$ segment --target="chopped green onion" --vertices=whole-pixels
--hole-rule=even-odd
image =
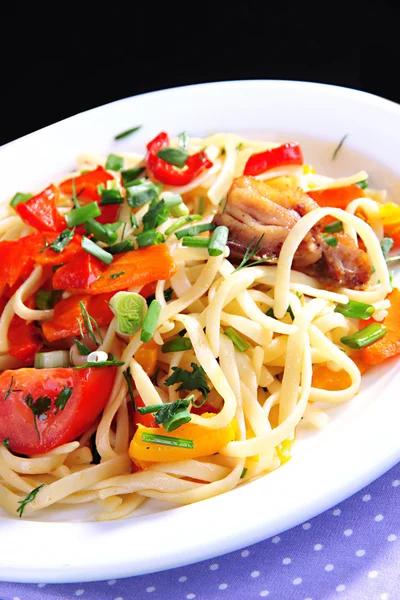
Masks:
[[[136,215],[133,213],[131,213],[130,217],[130,221],[131,225],[134,230],[139,228],[139,223],[138,223]]]
[[[114,137],[115,140],[119,140],[131,135],[139,130],[142,126],[141,125],[127,130],[118,134]]]
[[[345,345],[353,349],[360,349],[370,345],[385,336],[387,332],[387,329],[383,324],[373,323],[364,328],[350,336],[346,336],[342,337],[340,341]]]
[[[185,151],[188,149],[189,141],[189,135],[187,131],[184,131],[178,135],[178,142],[179,148],[180,148]]]
[[[343,231],[343,226],[342,222],[337,220],[337,221],[332,222],[325,226],[323,231],[327,233],[337,233]]]
[[[241,142],[239,142],[235,148],[236,151],[239,151],[243,149],[243,143]]]
[[[214,223],[205,223],[207,224],[194,225],[176,232],[175,235],[178,239],[180,239],[186,236],[196,236],[205,231],[212,231],[216,227]]]
[[[209,239],[192,237],[188,236],[184,236],[181,241],[182,241],[182,246],[193,247],[197,247],[208,248],[210,240]]]
[[[108,155],[107,160],[105,165],[105,169],[110,170],[116,171],[120,171],[123,168],[124,160],[122,157],[111,153],[111,154]]]
[[[358,186],[362,189],[364,189],[368,187],[368,179],[364,179],[366,180],[361,181],[356,184]]]
[[[119,191],[120,190],[109,189],[106,189],[102,190],[101,195],[100,206],[102,206],[114,204],[123,204],[124,200]]]
[[[170,208],[170,212],[171,216],[176,217],[180,217],[185,216],[189,214],[189,208],[182,202],[176,206],[174,206]]]
[[[77,339],[74,340],[74,341],[78,349],[78,351],[81,356],[85,356],[89,355],[92,351],[90,348],[81,342]]]
[[[224,334],[228,336],[239,351],[242,352],[246,351],[250,346],[246,340],[233,328],[232,327],[228,327],[224,332]]]
[[[101,215],[101,211],[96,201],[86,205],[72,210],[64,216],[65,217],[67,224],[70,228],[80,225],[84,223],[89,219],[97,217]]]
[[[188,153],[180,148],[163,148],[156,153],[156,156],[160,158],[166,162],[179,168],[183,168],[184,167],[189,156]]]
[[[213,232],[209,241],[208,250],[209,255],[215,257],[213,256],[218,256],[223,253],[227,243],[229,233],[229,229],[225,226],[217,226]]]
[[[14,207],[20,203],[24,203],[28,201],[32,196],[32,194],[30,193],[25,193],[17,192],[13,197],[10,202],[10,206]]]
[[[83,236],[82,241],[82,248],[87,252],[97,258],[104,263],[108,265],[112,262],[113,258],[112,254],[99,247],[96,243],[92,242],[89,238]]]
[[[158,198],[160,191],[159,187],[154,184],[153,182],[145,180],[146,181],[141,182],[136,185],[132,185],[126,188],[127,192],[127,199],[128,203],[131,208],[137,208],[146,204]]]
[[[174,195],[164,196],[163,200],[167,208],[170,209],[177,206],[182,203],[182,197],[178,194],[172,194]]]
[[[122,241],[106,247],[105,250],[109,253],[113,255],[133,250],[135,246],[132,240],[127,239],[127,240]]]
[[[345,134],[335,149],[332,156],[332,160],[335,160],[341,148],[345,141],[348,136],[348,134]]]
[[[247,468],[243,468],[240,478],[241,479],[243,479],[244,478],[246,474],[248,469]]]
[[[72,239],[74,237],[75,229],[66,229],[59,234],[59,235],[50,246],[51,249],[56,252],[61,253]]]
[[[69,351],[65,350],[56,350],[54,351],[36,353],[34,359],[34,367],[39,369],[44,368],[55,368],[70,367],[70,356]]]
[[[149,342],[152,338],[156,329],[161,311],[161,304],[157,300],[153,300],[150,305],[144,319],[140,341],[145,342]]]
[[[160,225],[164,223],[169,217],[169,211],[164,200],[159,201],[153,200],[150,204],[149,209],[143,217],[143,232],[156,229]]]
[[[110,279],[115,279],[125,274],[125,271],[121,271],[121,272],[111,274],[110,277]]]
[[[118,238],[118,234],[112,229],[114,229],[111,224],[107,224],[103,225],[95,220],[90,218],[85,224],[85,230],[87,234],[93,235],[95,239],[104,243],[109,244],[113,244]]]
[[[117,323],[116,329],[119,334],[126,335],[132,335],[138,331],[142,326],[147,306],[145,299],[139,294],[133,292],[121,291],[115,294],[111,299],[109,304],[113,312],[116,317]]]
[[[122,179],[125,187],[128,187],[130,183],[137,179],[146,169],[145,167],[136,167],[138,168],[134,168],[123,170],[121,172]]]
[[[394,244],[394,240],[390,237],[385,237],[381,240],[380,244],[382,251],[384,257],[387,258],[388,255]]]
[[[162,353],[177,352],[189,350],[193,347],[190,338],[179,337],[168,341],[163,344],[161,348]]]
[[[54,308],[55,304],[61,299],[62,290],[40,290],[35,293],[34,302],[35,300],[35,305],[38,310],[48,310]]]
[[[151,230],[149,231],[143,232],[137,235],[136,238],[139,247],[145,247],[162,243],[165,241],[164,235],[162,233],[155,230]]]
[[[201,196],[199,202],[199,206],[198,211],[200,215],[203,215],[204,212],[205,198],[204,196]]]
[[[145,442],[158,444],[163,445],[190,449],[194,448],[194,444],[193,440],[153,434],[144,432],[142,434],[142,441]]]
[[[328,246],[334,247],[338,245],[338,238],[334,237],[329,237],[328,235],[324,234],[322,234],[323,239]]]
[[[165,235],[167,236],[173,233],[188,223],[194,221],[201,220],[203,215],[199,214],[191,214],[193,215],[188,215],[181,217],[183,218],[178,219],[178,221],[165,230]]]
[[[375,310],[373,305],[351,300],[346,304],[341,304],[337,305],[334,312],[342,314],[346,317],[359,319],[363,320],[367,320],[371,317]]]

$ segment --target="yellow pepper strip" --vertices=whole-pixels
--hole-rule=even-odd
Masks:
[[[137,351],[134,356],[135,360],[140,364],[148,376],[150,377],[155,374],[156,368],[157,359],[158,351],[158,345],[152,340],[143,344]]]
[[[155,428],[147,428],[140,424],[139,425],[130,445],[129,452],[130,458],[137,464],[142,461],[153,462],[160,462],[181,461],[211,455],[217,452],[222,448],[235,439],[235,435],[234,428],[232,424],[217,430],[213,430],[200,426],[188,422],[170,433],[165,431],[163,427]],[[154,435],[192,440],[194,444],[194,448],[182,448],[146,442],[141,439],[144,432]]]
[[[379,207],[380,217],[383,225],[400,225],[400,206],[394,203],[390,202]]]
[[[316,170],[310,165],[303,165],[303,174],[316,174]]]
[[[287,439],[282,442],[282,443],[277,446],[276,445],[276,450],[278,457],[280,460],[281,464],[283,464],[289,461],[291,457],[291,449],[294,442],[294,439]]]

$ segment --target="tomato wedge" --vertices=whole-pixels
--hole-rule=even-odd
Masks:
[[[0,440],[9,439],[9,449],[15,452],[29,456],[47,452],[63,444],[73,441],[87,430],[101,413],[105,406],[111,393],[116,373],[116,367],[77,369],[69,368],[42,369],[26,368],[4,371],[0,377]],[[64,400],[67,395],[68,388],[73,388],[70,397],[63,403],[60,394],[64,389]]]

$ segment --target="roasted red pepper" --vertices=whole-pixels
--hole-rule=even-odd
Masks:
[[[303,156],[301,148],[299,144],[295,142],[286,143],[276,148],[266,150],[266,151],[254,154],[249,158],[245,166],[244,175],[251,176],[255,176],[265,172],[273,168],[285,165],[303,165]]]
[[[169,136],[164,132],[162,132],[147,144],[148,155],[146,161],[148,167],[156,180],[162,183],[173,186],[184,186],[188,184],[205,170],[211,168],[213,164],[207,157],[205,153],[202,151],[188,157],[186,164],[184,169],[180,169],[170,164],[156,155],[160,150],[169,146]]]
[[[93,201],[99,201],[100,199],[97,188],[100,183],[106,185],[106,182],[112,180],[113,176],[106,171],[102,166],[98,166],[97,168],[76,177],[63,181],[59,186],[62,193],[68,195],[72,195],[73,189],[73,183],[74,181],[76,194],[81,198],[87,198]]]
[[[56,204],[59,196],[59,191],[57,187],[51,184],[44,190],[31,198],[25,203],[21,202],[14,208],[24,222],[42,232],[62,232],[66,227],[66,223],[64,217],[58,212]]]
[[[53,276],[53,285],[54,289],[60,289],[64,290],[71,289],[75,289],[84,291],[89,288],[91,284],[99,278],[102,274],[104,265],[100,260],[82,250],[68,264],[64,265],[57,270]]]
[[[33,364],[35,355],[43,347],[43,342],[40,328],[32,322],[25,321],[18,316],[14,315],[10,324],[7,335],[9,343],[9,354],[15,358],[19,359],[27,365]],[[30,308],[34,308],[34,299],[31,297],[24,302]]]

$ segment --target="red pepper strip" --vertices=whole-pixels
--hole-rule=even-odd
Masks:
[[[104,265],[100,260],[89,254],[85,250],[80,250],[80,252],[67,264],[58,269],[53,276],[53,285],[54,289],[63,289],[61,290],[73,289],[85,291],[102,275]]]
[[[33,269],[34,263],[33,256],[39,251],[41,242],[38,243],[38,234],[33,234],[32,236],[28,236],[12,241],[4,241],[0,242],[0,289],[3,293],[6,285],[13,287],[19,279],[21,283],[27,278]]]
[[[205,413],[212,413],[216,414],[216,413],[220,412],[220,409],[216,409],[213,405],[206,403],[203,404],[203,405],[197,408],[193,405],[191,412],[194,414],[198,415],[202,415]]]
[[[40,328],[35,325],[34,322],[28,322],[22,319],[18,316],[14,315],[10,324],[7,335],[9,343],[9,354],[15,358],[19,359],[27,365],[33,364],[35,354],[42,348],[43,344]],[[24,303],[30,308],[34,308],[34,300],[32,296]]]
[[[35,263],[43,265],[56,265],[65,264],[71,261],[77,254],[81,252],[81,236],[76,234],[74,236],[64,249],[60,252],[56,252],[50,247],[57,237],[57,234],[51,233],[45,234],[38,234],[40,248],[33,257]]]
[[[303,155],[300,145],[296,142],[292,142],[290,143],[286,143],[276,148],[270,149],[260,153],[253,154],[248,160],[245,167],[244,175],[249,176],[256,176],[278,166],[289,165],[303,165]]]
[[[148,166],[156,180],[168,185],[175,186],[183,186],[188,184],[199,175],[203,171],[212,167],[213,163],[208,159],[205,153],[201,151],[189,157],[186,162],[186,168],[180,169],[162,159],[157,156],[158,151],[169,146],[169,137],[165,132],[161,132],[159,135],[147,144],[148,153],[146,161]]]
[[[63,181],[59,186],[62,193],[68,195],[72,195],[73,189],[73,183],[74,181],[76,194],[79,195],[79,200],[82,198],[87,198],[93,201],[100,201],[100,196],[97,191],[97,187],[100,183],[106,185],[106,182],[113,179],[113,176],[106,171],[102,166],[99,166],[93,170],[73,178]]]
[[[133,418],[136,431],[136,425],[140,424],[146,427],[153,428],[159,427],[155,420],[155,415],[152,413],[145,414],[141,414],[137,409],[133,415]],[[138,407],[143,408],[146,406],[142,399],[139,395],[135,395],[135,404],[136,410]],[[133,385],[134,387],[134,382]]]
[[[45,231],[60,232],[66,228],[66,223],[64,217],[58,213],[56,204],[59,196],[59,190],[52,184],[44,190],[24,203],[20,203],[14,208],[24,222],[42,232]]]
[[[328,188],[320,190],[310,190],[306,193],[317,202],[320,207],[332,207],[339,208],[344,210],[352,200],[366,196],[364,192],[358,185],[353,184],[348,186],[337,188]]]

